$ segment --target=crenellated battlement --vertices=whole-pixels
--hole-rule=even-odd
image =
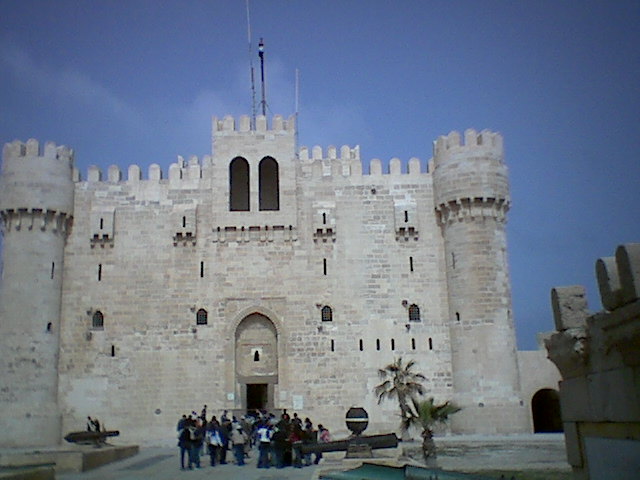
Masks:
[[[28,210],[61,212],[71,217],[73,213],[74,186],[73,186],[74,170],[73,166],[74,156],[73,150],[65,146],[59,146],[52,142],[46,142],[43,147],[36,139],[30,139],[24,143],[18,140],[5,144],[3,150],[2,174],[0,176],[0,210],[7,211],[17,211]]]
[[[494,155],[501,158],[503,153],[503,138],[501,134],[487,130],[484,130],[479,133],[473,129],[467,129],[464,133],[464,138],[458,131],[452,131],[448,135],[439,137],[433,144],[433,154],[437,168],[439,160],[446,158],[452,154],[465,154],[470,155],[476,152],[483,155]]]
[[[173,185],[181,181],[193,181],[202,178],[202,170],[207,167],[211,166],[212,159],[210,155],[205,155],[201,161],[197,156],[192,155],[187,162],[182,155],[177,157],[177,162],[170,164],[168,171],[168,177],[163,171],[160,165],[155,163],[148,166],[146,179],[142,174],[142,168],[138,165],[130,165],[127,170],[126,178],[121,168],[117,165],[110,165],[107,170],[107,176],[103,175],[102,169],[96,165],[92,165],[88,168],[86,180],[89,183],[118,183],[122,182],[137,183],[144,181],[153,182],[159,182],[166,179]],[[77,182],[81,181],[79,176],[73,180]]]
[[[312,147],[300,146],[298,156],[302,164],[311,167],[313,176],[330,176],[334,175],[347,176],[361,176],[363,172],[363,163],[361,159],[359,146],[351,147],[345,144],[339,148],[332,146],[327,147],[326,151],[320,146],[316,145]],[[383,161],[377,158],[371,159],[369,163],[369,169],[370,175],[399,175],[403,174],[416,175],[421,174],[421,163],[420,159],[413,157],[409,160],[406,173],[402,171],[402,162],[399,158],[395,157],[389,161],[387,169],[383,169]]]
[[[301,146],[299,149],[299,157],[301,161],[306,162],[310,160],[321,160],[325,159],[332,160],[339,159],[344,161],[355,160],[360,160],[360,146],[351,147],[347,145],[343,145],[339,150],[340,154],[338,158],[337,149],[334,145],[327,148],[326,157],[323,154],[323,150],[321,146],[316,145],[311,148],[311,156],[308,146]]]
[[[507,167],[503,161],[503,140],[500,134],[485,130],[479,133],[471,128],[465,131],[464,138],[456,131],[440,137],[434,143],[434,161],[433,178],[436,209],[441,225],[448,225],[454,220],[467,220],[491,217],[504,222],[510,203]]]
[[[38,140],[32,138],[25,143],[19,140],[4,144],[3,153],[3,157],[6,162],[15,159],[23,159],[29,157],[41,157],[44,159],[54,159],[69,162],[69,165],[73,165],[74,153],[72,149],[64,145],[58,146],[53,142],[45,142],[43,149]]]
[[[237,122],[233,116],[227,115],[221,119],[214,116],[212,122],[214,135],[237,133],[243,133],[256,132],[260,133],[269,132],[277,134],[291,133],[295,133],[296,128],[295,115],[290,116],[286,121],[281,115],[273,115],[270,129],[268,123],[266,116],[260,115],[256,117],[255,124],[252,124],[251,118],[246,115],[240,116]]]

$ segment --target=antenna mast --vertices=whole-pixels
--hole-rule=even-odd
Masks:
[[[265,87],[264,64],[264,42],[261,37],[258,47],[259,56],[260,60],[261,76],[261,107],[262,115],[266,117],[266,98]]]
[[[256,99],[255,80],[252,49],[251,34],[250,14],[249,5],[249,0],[246,0],[247,22],[248,44],[248,50],[250,62],[251,93],[252,113],[252,124],[255,128],[256,118]]]

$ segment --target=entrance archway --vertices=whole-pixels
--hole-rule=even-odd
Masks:
[[[278,356],[277,331],[272,321],[267,317],[259,313],[252,313],[244,318],[237,326],[235,336],[235,351],[236,381],[239,387],[243,408],[250,410],[269,410],[274,408],[274,387],[278,382]]]
[[[531,404],[534,429],[534,433],[544,433],[563,432],[563,428],[561,416],[559,396],[558,391],[551,389],[542,389],[534,394]]]

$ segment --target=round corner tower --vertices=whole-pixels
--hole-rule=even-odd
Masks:
[[[466,130],[463,143],[459,133],[454,132],[435,141],[433,181],[436,213],[444,240],[452,356],[454,401],[464,409],[452,418],[452,428],[458,433],[514,433],[527,431],[526,412],[521,400],[515,336],[512,314],[511,292],[506,249],[506,215],[510,205],[507,169],[503,161],[503,147],[501,134],[485,131],[479,134],[473,130]]]
[[[61,423],[57,399],[59,338],[63,264],[65,240],[72,221],[74,201],[73,152],[66,147],[47,142],[42,153],[37,141],[32,139],[25,143],[15,141],[4,146],[2,169],[0,175],[0,222],[3,234],[3,269],[0,284],[0,404],[3,413],[0,419],[0,447],[51,445],[59,443],[61,439]]]

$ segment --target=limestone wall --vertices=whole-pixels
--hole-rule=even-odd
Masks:
[[[201,162],[200,174],[192,175],[197,161],[172,166],[167,181],[157,173],[142,181],[136,171],[132,180],[113,174],[110,181],[83,181],[76,185],[76,219],[67,250],[68,260],[65,274],[62,347],[60,364],[64,430],[77,429],[87,415],[96,415],[134,441],[166,435],[181,414],[208,404],[210,411],[241,408],[247,394],[238,376],[247,377],[237,355],[236,331],[246,315],[258,313],[270,319],[277,333],[278,376],[253,380],[269,382],[274,407],[299,411],[337,432],[344,431],[344,415],[349,406],[362,405],[370,412],[372,432],[397,427],[394,403],[378,406],[371,390],[379,382],[376,371],[398,356],[417,360],[419,370],[427,375],[429,391],[441,399],[451,398],[452,392],[446,285],[442,265],[442,240],[436,224],[430,174],[316,175],[314,165],[334,159],[297,159],[289,133],[266,131],[272,143],[263,144],[253,129],[244,143],[235,138],[236,128],[214,132],[214,156]],[[281,209],[277,212],[258,212],[254,196],[249,212],[228,212],[228,161],[241,153],[254,168],[265,154],[277,159],[281,173]],[[409,323],[408,306],[419,305],[421,321]],[[97,310],[104,314],[104,328],[92,328],[92,317]],[[196,311],[207,310],[207,325],[196,325]],[[331,306],[333,321],[321,321],[322,306]],[[101,178],[95,171],[89,180]]]

